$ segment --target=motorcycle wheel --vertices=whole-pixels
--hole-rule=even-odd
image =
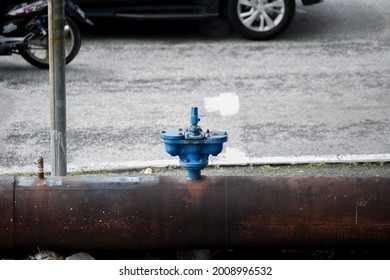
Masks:
[[[28,40],[26,46],[19,49],[21,55],[26,61],[39,68],[45,69],[49,69],[49,54],[48,39],[48,35],[45,36],[39,33],[37,30],[34,19],[33,19],[27,23],[25,28],[27,32],[31,31],[37,34]],[[65,50],[66,64],[70,63],[74,59],[78,53],[80,49],[81,43],[81,37],[79,29],[75,23],[70,18],[66,18],[64,28],[65,46]],[[47,23],[47,15],[44,18]]]

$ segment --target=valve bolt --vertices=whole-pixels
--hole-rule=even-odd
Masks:
[[[37,164],[38,170],[38,178],[40,179],[44,179],[44,161],[42,156],[40,156],[35,163]]]

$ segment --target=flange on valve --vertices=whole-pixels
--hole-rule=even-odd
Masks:
[[[192,180],[199,179],[201,176],[201,170],[207,166],[210,155],[217,156],[222,151],[224,142],[227,142],[228,138],[227,132],[217,131],[209,131],[208,129],[204,132],[198,125],[199,120],[198,115],[198,107],[191,107],[190,123],[190,127],[184,130],[180,128],[174,129],[168,129],[160,131],[160,138],[165,144],[165,151],[172,156],[179,156],[180,160],[180,165],[187,170],[187,179]]]

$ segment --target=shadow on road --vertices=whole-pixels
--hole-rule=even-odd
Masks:
[[[188,39],[205,40],[221,40],[242,38],[230,30],[230,28],[226,21],[221,19],[210,21],[135,21],[110,19],[106,20],[100,20],[94,19],[94,27],[84,26],[80,26],[83,36],[87,38],[100,38],[107,37],[124,38],[132,37],[136,39],[179,39],[184,40]]]
[[[179,21],[162,20],[156,21],[143,21],[110,19],[93,19],[95,26],[91,27],[84,25],[80,26],[84,38],[127,38],[132,37],[138,40],[194,40],[199,41],[216,40],[227,41],[248,40],[233,32],[225,18],[220,19],[200,21],[183,20]],[[318,38],[322,33],[327,34],[326,29],[332,28],[332,22],[337,23],[341,19],[335,19],[333,14],[327,13],[320,9],[311,7],[306,11],[306,7],[298,10],[290,27],[283,33],[272,40],[292,41],[309,40]]]
[[[296,12],[294,17],[292,23],[286,31],[271,41],[287,41],[340,40],[373,37],[371,38],[377,39],[378,32],[386,28],[386,17],[381,12],[379,6],[350,2],[325,1],[317,5],[307,6],[303,6],[300,1],[297,1]],[[105,37],[126,38],[158,40],[164,39],[183,40],[219,40],[228,41],[247,40],[232,31],[225,17],[220,19],[196,22],[183,20],[179,21],[145,21],[113,20],[109,19],[99,20],[94,19],[96,26],[91,28],[82,27],[83,34],[87,37],[96,37],[100,38]]]

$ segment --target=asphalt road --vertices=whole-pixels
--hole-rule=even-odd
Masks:
[[[253,163],[350,161],[390,161],[390,4],[389,0],[369,1],[360,0],[348,1],[326,0],[322,4],[306,7],[298,5],[296,15],[290,28],[276,40],[260,42],[246,40],[231,32],[225,20],[197,23],[138,23],[116,24],[98,23],[97,29],[83,29],[84,40],[81,51],[74,61],[67,66],[67,133],[69,170],[109,169],[161,165],[177,162],[168,155],[159,139],[159,130],[171,127],[188,127],[191,106],[199,106],[201,126],[206,129],[228,131],[229,140],[219,158],[212,158],[211,163]],[[36,69],[18,56],[0,57],[0,174],[35,170],[34,161],[40,154],[50,163],[49,114],[50,94],[48,72]]]

